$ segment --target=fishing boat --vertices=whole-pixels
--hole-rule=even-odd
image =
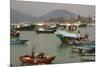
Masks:
[[[42,26],[40,27],[41,26],[35,28],[36,33],[53,33],[57,30],[56,29],[55,27],[46,27]]]
[[[68,39],[73,39],[81,37],[80,36],[80,34],[76,33],[69,32],[62,30],[58,30],[60,31],[56,31],[55,33],[57,36],[58,37],[59,37],[62,42],[63,42],[65,38]]]
[[[29,40],[24,40],[16,39],[11,39],[10,42],[10,44],[24,44]]]
[[[20,57],[19,56],[20,61],[25,64],[50,64],[55,58],[55,56],[45,56],[43,57],[39,56],[39,55],[34,57],[30,55],[25,55]]]
[[[53,29],[57,30],[56,29],[59,27],[55,24],[50,24],[52,25],[49,25],[48,29],[52,30]]]
[[[44,29],[41,28],[34,31],[38,32],[36,33],[54,33],[56,30]]]
[[[61,27],[58,29],[57,30],[55,33],[57,37],[61,40],[61,42],[69,44],[78,44],[82,43],[82,42],[87,40],[88,38],[88,34],[81,35],[80,32],[80,31],[75,30],[78,28],[75,26],[66,26],[69,28],[65,29],[64,27]]]
[[[87,24],[80,24],[79,27],[87,27]]]
[[[94,56],[95,54],[95,41],[88,41],[90,42],[83,43],[79,46],[73,47],[72,51],[75,52],[79,52],[81,55],[86,56]]]
[[[20,31],[12,30],[10,32],[11,37],[19,37],[20,33],[18,32]]]

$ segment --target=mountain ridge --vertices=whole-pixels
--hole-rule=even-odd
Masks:
[[[73,18],[77,17],[76,16],[75,14],[63,9],[58,9],[54,10],[45,14],[45,15],[39,17],[38,19],[44,21],[42,20],[46,20],[52,18],[58,18],[62,17],[67,20]]]
[[[74,18],[77,16],[75,14],[63,9],[57,9],[47,13],[39,17],[31,16],[20,12],[16,10],[11,9],[10,12],[10,19],[11,23],[15,23],[24,22],[33,22],[31,23],[36,22],[41,22],[47,20],[49,20],[51,18],[57,18],[61,17],[67,20],[70,19]]]

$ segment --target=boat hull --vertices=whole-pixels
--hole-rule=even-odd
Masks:
[[[64,42],[64,37],[61,35],[55,35],[62,41],[60,42]]]
[[[53,33],[57,30],[45,30],[43,31],[39,30],[35,30],[37,34],[38,33]]]
[[[11,39],[10,44],[24,44],[29,40],[20,40],[12,41]]]
[[[68,45],[77,45],[77,46],[81,44],[81,42],[76,42],[72,41],[73,38],[68,37],[64,37],[61,35],[57,35],[57,36],[60,40],[62,43],[66,43]],[[74,38],[74,40],[75,40],[75,39]]]
[[[19,57],[20,61],[25,64],[50,64],[55,58],[55,56],[49,57],[51,58],[46,59],[46,57],[45,57],[42,59],[37,58],[33,58],[33,57],[29,55],[27,55]],[[27,58],[29,59],[24,59]]]
[[[20,33],[10,33],[10,34],[12,38],[15,37],[19,37]]]

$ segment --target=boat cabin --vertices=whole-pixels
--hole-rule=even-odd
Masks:
[[[66,29],[69,31],[76,31],[77,30],[77,26],[73,24],[66,24]]]

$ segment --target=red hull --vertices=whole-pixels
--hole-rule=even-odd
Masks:
[[[29,64],[50,64],[55,58],[55,56],[47,58],[45,57],[41,59],[39,58],[33,58],[33,57],[29,55],[24,55],[26,56],[21,56],[20,59],[22,63]]]

